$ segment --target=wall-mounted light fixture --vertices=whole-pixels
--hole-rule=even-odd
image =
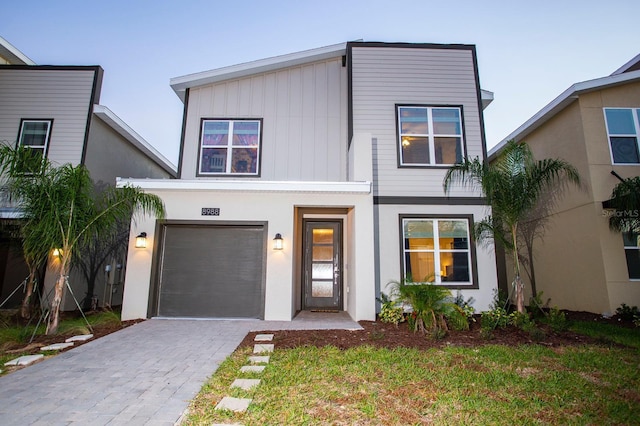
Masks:
[[[283,239],[280,233],[277,233],[273,241],[273,249],[276,250],[282,250],[283,248]]]
[[[145,232],[141,232],[136,238],[135,244],[135,248],[146,248],[147,246],[147,233]]]
[[[63,252],[62,249],[58,248],[54,248],[52,252],[52,255],[56,257],[60,257],[61,256]]]

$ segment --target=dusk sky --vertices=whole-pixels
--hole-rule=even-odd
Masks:
[[[127,1],[113,0],[102,2],[67,0],[54,1],[6,0],[0,6],[0,35],[39,65],[101,65],[105,70],[101,101],[171,161],[177,163],[183,105],[168,84],[170,78],[236,64],[358,39],[366,41],[475,44],[477,48],[481,87],[495,93],[495,101],[484,111],[488,149],[496,144],[572,84],[608,75],[640,52],[640,0],[581,1],[565,0],[525,2],[517,1],[430,1],[326,0],[321,2],[276,0],[262,1]]]

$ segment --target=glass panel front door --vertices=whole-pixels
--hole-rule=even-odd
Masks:
[[[303,300],[305,309],[332,310],[339,310],[341,306],[341,262],[341,225],[342,221],[314,221],[308,220],[303,223],[305,227],[304,244],[304,289]]]

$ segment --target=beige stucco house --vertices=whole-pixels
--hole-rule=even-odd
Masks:
[[[612,190],[620,181],[616,174],[622,178],[640,176],[640,54],[609,76],[574,84],[511,134],[489,152],[489,159],[496,158],[507,141],[513,139],[527,143],[537,158],[562,158],[577,167],[583,181],[582,190],[571,189],[564,192],[564,197],[549,214],[544,239],[535,242],[534,263],[537,291],[542,291],[544,300],[550,299],[551,304],[564,309],[589,311],[599,313],[613,313],[623,302],[630,306],[640,305],[640,251],[638,235],[624,235],[608,230],[608,215],[617,213],[603,208],[603,203],[610,198]],[[504,285],[511,280],[510,276],[503,279]]]
[[[299,310],[347,311],[354,320],[375,320],[376,297],[389,281],[405,277],[417,280],[432,276],[437,283],[476,299],[475,309],[486,310],[497,284],[494,251],[476,245],[470,233],[474,222],[488,214],[482,194],[459,190],[446,197],[441,186],[446,169],[465,155],[486,157],[482,111],[493,95],[480,89],[475,46],[461,45],[349,42],[175,78],[170,85],[185,105],[178,180],[124,179],[119,184],[134,184],[163,198],[167,209],[167,220],[141,219],[132,225],[131,237],[146,233],[147,248],[130,247],[122,319],[153,317],[246,317],[290,321]]]

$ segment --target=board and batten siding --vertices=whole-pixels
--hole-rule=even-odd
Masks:
[[[347,136],[347,74],[340,57],[303,65],[189,89],[186,123],[181,164],[181,179],[197,178],[201,118],[262,118],[262,138],[260,180],[293,181],[345,181],[347,164],[346,140]],[[201,177],[205,179],[214,179],[217,177]]]
[[[0,141],[15,146],[20,129],[21,119],[53,119],[48,155],[49,160],[58,164],[70,163],[76,165],[81,162],[89,109],[92,104],[92,93],[96,71],[95,66],[85,70],[71,69],[54,69],[0,68]]]
[[[483,143],[473,54],[470,49],[407,47],[362,47],[354,46],[352,50],[352,87],[353,133],[371,133],[373,140],[374,196],[401,196],[440,197],[444,196],[442,184],[446,169],[440,168],[399,168],[396,116],[396,104],[410,104],[432,106],[462,106],[466,154],[470,158],[483,157]],[[449,195],[466,197],[476,195],[467,189],[454,187]]]

